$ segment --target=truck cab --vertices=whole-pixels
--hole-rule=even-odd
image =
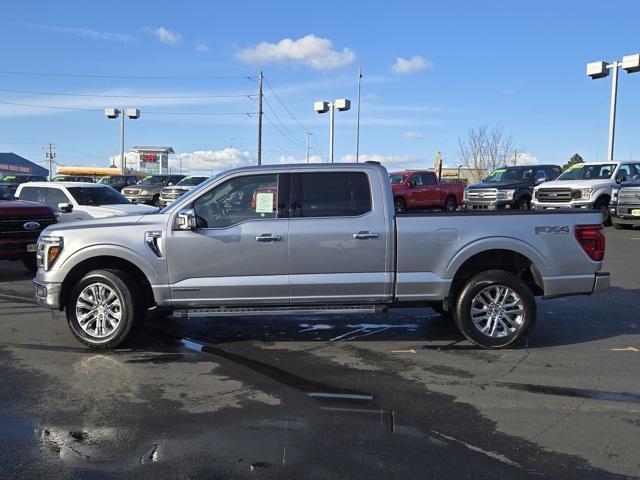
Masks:
[[[468,210],[494,210],[505,209],[530,210],[533,191],[535,186],[547,181],[553,180],[561,174],[561,168],[556,165],[535,165],[533,166],[514,166],[499,168],[490,173],[482,182],[471,185],[464,191],[464,207]]]
[[[613,188],[610,206],[610,212],[612,224],[616,229],[631,229],[629,228],[640,226],[640,165],[634,165],[630,177],[623,173],[619,174],[616,178],[617,185]]]

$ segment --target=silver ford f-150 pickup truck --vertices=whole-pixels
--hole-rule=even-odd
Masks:
[[[299,312],[338,313],[381,311],[392,305],[430,306],[453,318],[461,333],[480,346],[494,348],[509,346],[530,332],[536,317],[535,296],[551,297],[601,292],[609,288],[609,274],[600,272],[605,246],[600,213],[586,211],[578,213],[495,212],[396,214],[387,170],[377,164],[336,164],[328,165],[283,165],[242,168],[225,172],[201,184],[158,213],[51,226],[42,232],[37,249],[39,268],[34,284],[36,302],[54,309],[65,309],[71,331],[82,343],[94,348],[116,347],[134,332],[150,310],[206,308],[210,314],[285,313]]]

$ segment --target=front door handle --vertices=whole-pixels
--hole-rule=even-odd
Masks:
[[[282,236],[278,235],[266,234],[262,234],[260,235],[255,237],[256,241],[261,242],[267,242],[280,241]]]
[[[380,234],[364,231],[360,231],[362,232],[354,233],[352,238],[357,239],[371,239],[378,238]]]

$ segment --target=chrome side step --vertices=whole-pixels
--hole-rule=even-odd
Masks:
[[[181,317],[227,316],[270,315],[292,315],[345,314],[364,314],[383,313],[387,310],[387,305],[337,305],[333,306],[295,306],[273,307],[220,307],[177,309],[173,312],[174,316]]]

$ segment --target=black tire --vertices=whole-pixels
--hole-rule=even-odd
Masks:
[[[125,272],[117,270],[100,269],[89,272],[74,286],[67,300],[66,309],[67,320],[72,333],[83,344],[93,349],[104,350],[115,348],[135,335],[143,323],[144,319],[144,306],[140,300],[143,296],[135,281]],[[89,334],[81,326],[76,313],[76,305],[78,298],[85,288],[96,283],[104,285],[113,291],[117,296],[120,303],[120,319],[116,327],[107,335],[100,337]],[[94,324],[90,320],[87,325]],[[97,319],[95,323],[97,329]]]
[[[520,199],[517,204],[516,207],[517,210],[521,210],[523,211],[530,210],[531,206],[530,203],[530,199],[526,197]]]
[[[36,256],[35,254],[33,255],[29,255],[22,258],[22,262],[25,268],[31,273],[35,275],[37,272],[37,263]]]
[[[598,199],[594,205],[594,209],[602,212],[603,221],[602,222],[604,226],[610,226],[612,222],[611,221],[611,217],[609,209],[609,201],[606,199]]]
[[[535,296],[528,286],[512,273],[501,270],[491,270],[479,274],[470,279],[464,286],[457,299],[454,314],[454,320],[457,328],[468,340],[482,347],[495,349],[509,347],[528,335],[533,327],[536,317],[536,307]],[[523,312],[519,322],[511,333],[503,329],[505,335],[500,337],[491,336],[482,332],[474,323],[471,314],[472,305],[484,289],[498,286],[507,287],[519,297]],[[493,321],[496,326],[497,321]]]
[[[160,207],[160,202],[159,195],[157,195],[153,197],[151,205],[155,207]]]
[[[396,213],[401,213],[406,211],[406,203],[404,199],[400,197],[396,197],[394,200],[394,208]]]
[[[448,196],[446,199],[444,207],[444,211],[451,212],[452,212],[456,211],[457,207],[457,202],[455,197],[453,196]]]
[[[614,221],[612,221],[612,224],[615,229],[620,230],[627,230],[632,228],[632,225],[629,224],[617,223]]]

